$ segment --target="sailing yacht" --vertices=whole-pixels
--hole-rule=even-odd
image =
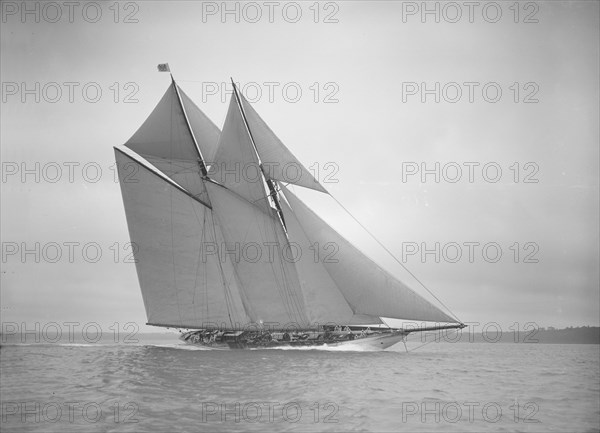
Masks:
[[[402,341],[412,332],[461,328],[465,326],[454,316],[435,306],[374,262],[332,228],[291,190],[290,185],[330,194],[280,140],[235,86],[222,131],[209,119],[177,84],[171,74],[171,82],[164,95],[147,119],[124,145],[114,148],[127,222],[136,262],[136,268],[149,325],[187,330],[179,337],[187,343],[209,348],[258,348],[283,346],[304,347],[351,344],[355,346],[384,349]],[[392,318],[436,323],[419,329],[389,328],[381,318]],[[324,245],[334,245],[335,256],[313,253]],[[169,70],[161,64],[158,70]]]

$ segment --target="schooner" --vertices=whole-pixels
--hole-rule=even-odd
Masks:
[[[124,145],[114,148],[127,222],[134,253],[138,277],[149,325],[189,330],[180,336],[185,342],[213,348],[240,348],[353,344],[382,350],[403,340],[410,332],[429,330],[460,329],[466,325],[426,300],[374,262],[332,228],[290,190],[289,184],[329,194],[325,189],[279,139],[232,82],[233,92],[221,132],[177,84],[171,74],[171,84],[148,118]],[[434,326],[416,329],[392,328],[385,326],[381,318],[389,318],[435,322]],[[313,252],[315,245],[335,245],[335,257],[317,257]],[[158,70],[169,71],[167,64],[161,64]]]

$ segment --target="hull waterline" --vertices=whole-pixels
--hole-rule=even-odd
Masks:
[[[335,334],[318,333],[315,338],[307,338],[303,339],[283,334],[284,338],[275,338],[269,335],[270,339],[262,338],[247,338],[241,333],[237,335],[231,334],[211,335],[210,332],[194,331],[183,333],[180,338],[184,343],[201,348],[221,350],[226,349],[271,349],[275,348],[304,349],[323,347],[347,348],[349,350],[383,350],[403,341],[408,333],[402,330],[391,329],[382,331],[376,331],[368,334],[357,332],[350,332]]]

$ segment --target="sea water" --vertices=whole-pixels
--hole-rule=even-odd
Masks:
[[[173,336],[164,341],[129,344],[5,344],[0,348],[1,432],[80,432],[281,431],[454,431],[483,432],[600,431],[600,354],[598,345],[447,343],[409,346],[410,352],[401,344],[383,352],[366,352],[340,347],[296,350],[274,349],[221,351],[205,350],[185,345]]]

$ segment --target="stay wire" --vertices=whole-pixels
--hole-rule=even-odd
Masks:
[[[442,337],[440,336],[438,341],[438,337],[434,337],[436,338],[432,341],[429,341],[421,345],[416,347],[409,350],[407,348],[407,352],[411,352],[415,350],[419,349],[431,343],[436,343],[440,342]],[[456,329],[452,329],[451,332],[458,332]]]
[[[388,254],[420,284],[426,291],[442,305],[459,324],[463,322],[451,311],[449,307],[444,304],[431,290],[426,287],[424,283],[413,274],[392,252],[354,216],[339,200],[330,193],[328,193],[331,198],[355,221],[385,250]]]

